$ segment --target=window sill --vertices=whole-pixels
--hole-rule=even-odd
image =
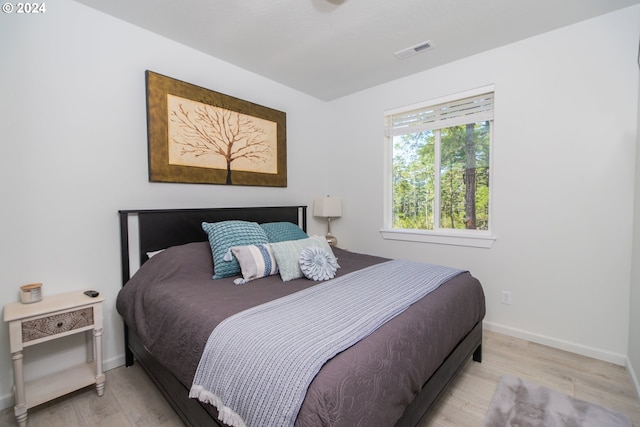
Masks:
[[[408,241],[439,244],[484,248],[491,248],[497,237],[479,232],[483,234],[472,234],[462,231],[459,233],[455,232],[441,232],[435,231],[413,230],[389,229],[380,229],[383,239]]]

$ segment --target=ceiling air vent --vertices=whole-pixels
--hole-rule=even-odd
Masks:
[[[394,53],[395,56],[400,59],[404,59],[419,53],[432,49],[434,46],[431,41],[426,41],[410,47],[399,51]]]

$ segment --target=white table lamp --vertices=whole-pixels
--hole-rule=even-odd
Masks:
[[[328,223],[326,239],[330,246],[337,246],[337,239],[332,235],[330,226],[332,218],[338,218],[342,216],[341,203],[341,199],[337,197],[333,197],[326,195],[328,196],[315,199],[313,215],[317,217],[322,217],[327,218],[327,225]]]

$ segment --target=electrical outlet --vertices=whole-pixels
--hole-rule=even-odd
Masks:
[[[512,301],[512,293],[509,291],[502,290],[502,298],[501,300],[502,304],[511,305]]]

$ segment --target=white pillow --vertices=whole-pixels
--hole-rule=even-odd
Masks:
[[[249,281],[278,273],[278,267],[269,244],[257,244],[259,245],[236,246],[229,248],[237,260],[240,266],[243,279],[235,279],[233,283],[240,284],[244,284]]]

